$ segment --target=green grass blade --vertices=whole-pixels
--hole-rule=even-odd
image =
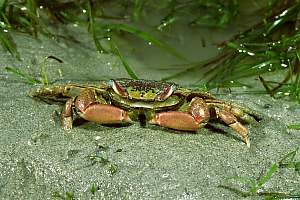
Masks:
[[[4,32],[4,29],[0,29],[0,42],[3,48],[9,52],[10,52],[10,54],[14,56],[19,60],[20,60],[20,55],[18,51],[17,52],[17,47],[15,43],[9,33]]]
[[[139,20],[145,4],[145,0],[135,0],[134,2],[133,17],[137,22]]]
[[[298,150],[300,149],[298,148],[294,149],[296,150],[290,152],[283,157],[279,162],[279,164],[283,163],[292,162],[294,159],[296,155]]]
[[[295,165],[295,170],[298,171],[298,172],[300,176],[300,161],[298,162],[296,162]]]
[[[283,12],[276,16],[274,21],[272,21],[272,22],[267,29],[266,33],[269,34],[273,32],[277,29],[283,24],[289,20],[291,20],[291,17],[293,17],[293,15],[298,14],[298,12],[300,4],[298,3],[296,3],[296,4],[288,9],[284,10],[283,11]]]
[[[97,191],[98,189],[98,186],[95,184],[93,184],[90,190],[90,191],[94,196]]]
[[[41,83],[41,81],[33,77],[17,68],[13,67],[5,67],[5,70],[9,72],[10,72],[18,77],[20,77],[26,81],[28,83],[32,85]]]
[[[272,165],[265,175],[260,178],[257,182],[257,183],[256,187],[255,187],[251,189],[251,193],[257,193],[259,189],[261,189],[265,183],[269,181],[273,174],[277,171],[279,167],[276,163]]]
[[[125,68],[125,69],[130,77],[134,79],[139,79],[137,75],[136,75],[134,71],[130,66],[123,56],[122,55],[119,50],[115,43],[111,40],[110,39],[111,48],[114,53],[119,57],[122,63]]]
[[[226,178],[225,183],[226,184],[222,184],[218,186],[234,192],[240,195],[245,197],[251,195],[250,190],[256,186],[256,183],[254,179],[250,177],[235,176],[233,177]],[[240,189],[234,186],[235,182],[240,185],[241,184],[245,186],[246,186],[247,189]]]
[[[171,13],[168,15],[163,19],[162,19],[160,23],[157,27],[157,28],[159,31],[163,31],[166,27],[168,27],[176,22],[179,18],[172,13]]]
[[[72,191],[67,191],[66,194],[66,200],[74,200],[75,199],[74,192]]]
[[[233,187],[226,185],[220,185],[217,187],[220,187],[233,192],[243,197],[247,197],[251,195],[249,192],[241,190],[241,189]]]
[[[118,165],[111,163],[108,169],[108,172],[111,173],[109,174],[113,176],[114,175],[119,171],[119,169]]]
[[[256,183],[254,179],[250,177],[234,176],[235,177],[230,177],[226,179],[227,183],[229,181],[236,181],[242,184],[243,184],[249,188],[251,188],[255,187]]]
[[[45,64],[45,62],[42,62],[41,65],[41,69],[42,81],[43,85],[48,86],[49,84],[48,74]]]
[[[295,168],[296,172],[297,170],[297,163],[300,163],[295,161],[295,157],[299,149],[299,147],[297,148],[293,151],[290,152],[283,157],[278,163],[280,168]]]
[[[258,192],[259,197],[260,196],[264,196],[265,198],[265,200],[269,200],[282,199],[299,199],[300,197],[300,193],[298,194],[293,194],[278,192]]]
[[[30,12],[36,16],[37,16],[37,8],[36,1],[32,0],[28,0],[26,1],[27,7],[30,11]]]
[[[145,32],[133,27],[129,26],[125,24],[104,24],[106,25],[102,25],[102,29],[112,30],[119,31],[124,31],[132,34],[162,49],[167,51],[167,52],[181,60],[188,61],[188,59],[183,56],[179,53],[172,47],[165,43],[157,39],[153,36],[148,33]]]
[[[95,31],[94,17],[92,11],[91,5],[91,1],[88,1],[87,3],[87,7],[88,23],[88,30],[92,35],[93,40],[97,50],[100,53],[108,53],[105,49],[101,44],[98,38],[97,39],[96,29]]]
[[[28,13],[30,13],[30,26],[28,27],[32,27],[34,36],[37,37],[39,31],[40,31],[39,27],[40,29],[39,23],[40,25],[40,18],[38,17],[37,8],[36,2],[33,0],[27,0],[26,2],[27,6],[26,6],[28,9]]]
[[[4,13],[6,6],[7,0],[0,0],[0,13]]]
[[[300,124],[290,124],[292,125],[288,125],[287,128],[289,129],[300,130]]]

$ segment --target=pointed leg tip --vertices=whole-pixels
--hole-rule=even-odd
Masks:
[[[245,142],[248,148],[250,148],[250,140],[251,139],[247,138],[246,137]]]
[[[64,125],[63,130],[68,131],[72,129],[72,127],[70,126],[65,126]]]
[[[70,131],[72,128],[72,126],[63,126],[63,130],[66,131]]]
[[[72,117],[63,117],[62,120],[62,128],[66,131],[73,129],[72,128],[73,121]]]

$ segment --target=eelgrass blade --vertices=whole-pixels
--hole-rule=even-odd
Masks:
[[[35,1],[31,0],[27,0],[26,3],[26,9],[23,9],[23,6],[19,5],[12,5],[12,7],[18,10],[22,10],[22,14],[18,13],[18,22],[21,29],[24,29],[35,37],[37,37],[39,32],[45,35],[51,37],[49,36],[54,37],[55,35],[49,30],[47,25],[45,25],[38,13],[37,9],[38,9],[36,4]],[[14,17],[14,13],[12,11],[12,16],[8,15],[8,19],[10,19]]]
[[[299,147],[294,150],[285,155],[279,162],[279,166],[280,165],[284,163],[292,162],[294,159],[296,155],[298,150],[299,150]]]
[[[217,186],[225,189],[226,189],[235,193],[243,197],[247,197],[251,195],[248,191],[244,191],[238,188],[233,187],[226,185],[221,185]]]
[[[131,26],[124,24],[104,24],[106,25],[101,25],[102,29],[120,31],[122,31],[130,33],[160,48],[166,51],[179,59],[186,61],[188,61],[189,60],[175,50],[174,48],[163,42],[155,38],[155,37],[148,33],[140,30]]]
[[[264,196],[265,198],[265,200],[269,200],[284,199],[300,199],[300,191],[299,194],[292,194],[280,192],[258,192],[259,197],[260,196]]]
[[[256,183],[254,179],[250,177],[236,176],[232,177],[230,177],[226,179],[227,182],[231,181],[230,182],[233,183],[232,181],[235,181],[239,183],[243,184],[249,188],[251,188],[255,187]]]
[[[270,23],[269,27],[267,29],[266,33],[269,34],[276,30],[277,29],[283,24],[287,22],[296,17],[297,17],[299,10],[300,4],[298,3],[295,4],[295,5],[285,10],[284,10],[278,15],[274,17],[275,20]]]
[[[0,0],[0,13],[4,13],[6,6],[7,0]]]
[[[299,149],[299,147],[297,148],[293,151],[290,152],[283,157],[278,163],[280,168],[295,168],[296,172],[298,170],[297,167],[298,163],[300,163],[300,161],[298,162],[295,161],[295,157]]]
[[[212,66],[214,66],[219,65],[217,64],[223,61],[223,60],[228,59],[228,56],[231,56],[230,53],[226,52],[224,52],[211,59],[197,63],[194,63],[190,64],[190,67],[179,72],[166,77],[162,78],[162,80],[169,80],[177,78],[183,75],[184,74],[190,73],[194,71],[195,69],[200,68],[202,69],[209,68]]]
[[[173,14],[173,12],[171,13],[161,20],[160,24],[157,27],[158,30],[162,31],[167,27],[175,23],[179,18]]]
[[[130,66],[126,60],[120,52],[116,44],[111,40],[110,39],[111,49],[113,52],[114,53],[119,57],[129,76],[133,79],[139,79],[137,75],[135,74],[134,70]]]
[[[27,0],[26,3],[27,4],[26,7],[28,9],[28,13],[30,13],[30,25],[33,29],[34,36],[37,37],[38,31],[38,26],[40,22],[40,19],[38,18],[36,2],[33,0]]]
[[[98,38],[97,37],[96,29],[95,28],[94,17],[92,11],[91,5],[91,1],[89,0],[87,3],[87,7],[88,23],[88,30],[91,34],[95,45],[98,52],[101,53],[108,53],[105,49],[101,44]]]
[[[272,165],[265,175],[260,178],[257,182],[256,187],[254,187],[251,189],[251,193],[256,194],[260,188],[261,189],[263,187],[265,183],[269,181],[272,176],[278,169],[279,168],[278,163],[277,165],[276,163]]]
[[[51,55],[46,57],[45,57],[43,61],[40,64],[41,74],[42,78],[41,78],[43,85],[48,86],[49,84],[48,72],[46,66],[46,62],[48,59],[52,59],[60,63],[64,63],[62,62],[64,61],[59,58],[55,56]]]
[[[232,191],[240,195],[245,197],[251,195],[251,194],[249,191],[256,186],[256,183],[254,179],[250,177],[234,176],[235,177],[231,177],[227,178],[225,184],[220,185],[218,186]],[[235,183],[244,185],[247,188],[246,191],[233,186]]]
[[[41,69],[42,81],[43,85],[48,86],[49,84],[48,74],[45,64],[45,62],[42,62],[41,65]]]
[[[264,80],[262,76],[259,76],[259,79],[263,85],[263,86],[269,95],[272,96],[274,95],[271,90],[269,86],[265,80]]]
[[[3,48],[9,52],[19,60],[20,60],[20,55],[17,49],[17,47],[14,41],[13,40],[13,39],[9,33],[3,32],[6,30],[0,28],[0,42]]]
[[[134,2],[133,17],[137,22],[139,20],[143,9],[146,1],[144,0],[135,0]]]
[[[33,77],[17,68],[13,67],[5,67],[5,71],[6,69],[9,73],[10,72],[18,77],[22,78],[24,80],[29,84],[33,85],[36,84],[40,84],[41,82],[41,81]]]
[[[300,124],[292,124],[287,126],[288,128],[289,129],[300,130]]]
[[[298,173],[300,176],[300,161],[298,162],[296,162],[295,165],[295,169]]]

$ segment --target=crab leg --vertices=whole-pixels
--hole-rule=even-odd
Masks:
[[[149,120],[151,124],[156,124],[161,126],[170,128],[178,130],[191,131],[196,131],[202,126],[206,124],[210,117],[209,109],[207,105],[204,101],[204,100],[198,97],[196,97],[191,101],[190,106],[190,110],[189,108],[188,112],[173,111],[156,113],[153,119]]]
[[[84,111],[84,112],[80,114],[81,117],[88,121],[90,121],[103,124],[112,124],[126,122],[131,122],[131,120],[128,115],[127,111],[124,110],[117,107],[105,104],[94,103],[94,104],[89,105]]]
[[[261,120],[261,116],[255,112],[249,109],[250,108],[243,107],[234,103],[230,102],[230,103],[219,100],[213,99],[207,99],[206,102],[209,106],[210,107],[217,107],[228,110],[229,111],[235,115],[237,117],[248,123],[254,122],[255,121],[259,121]]]
[[[221,118],[223,122],[224,122],[233,129],[241,136],[248,147],[250,147],[250,141],[248,133],[248,129],[240,123],[236,117],[230,112],[222,109],[216,108],[215,109],[217,117]]]
[[[210,109],[214,109],[216,117],[219,118],[238,133],[243,139],[249,148],[250,146],[250,142],[248,133],[248,129],[241,124],[238,120],[236,116],[245,118],[244,116],[245,114],[242,109],[229,105],[231,104],[226,104],[221,101],[216,101],[208,102],[198,97],[194,97],[191,102],[188,112],[173,111],[156,113],[154,117],[149,123],[160,125],[161,126],[179,130],[190,131],[197,131],[201,126],[205,125],[210,118]]]
[[[114,106],[107,104],[105,100],[101,96],[97,95],[95,91],[91,89],[83,90],[77,98],[68,100],[65,105],[61,115],[62,117],[62,121],[63,129],[67,130],[72,128],[73,118],[73,106],[79,115],[85,120],[103,124],[110,124],[126,122],[131,122],[131,119],[129,117],[128,112],[124,110]]]
[[[62,126],[64,130],[68,130],[72,129],[73,117],[73,110],[72,112],[73,99],[68,99],[63,109],[61,114]]]

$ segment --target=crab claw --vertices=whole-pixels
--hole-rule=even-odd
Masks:
[[[116,107],[111,105],[94,103],[94,104],[89,105],[84,111],[80,113],[80,116],[85,119],[85,120],[103,124],[110,124],[126,122],[128,123],[132,122],[127,112],[122,109]]]
[[[178,130],[189,131],[195,131],[199,128],[199,124],[190,114],[182,112],[174,111],[168,111],[170,112],[166,112],[156,113],[154,117],[149,122],[150,124],[154,124]]]
[[[193,98],[189,106],[189,108],[188,112],[172,111],[166,112],[156,113],[154,117],[150,122],[150,123],[159,125],[161,126],[184,131],[196,131],[201,127],[206,124],[210,117],[209,109],[204,100],[198,97],[194,97],[196,98]]]
[[[118,107],[107,104],[104,101],[101,96],[97,95],[95,91],[93,90],[88,89],[83,91],[82,91],[80,95],[75,99],[74,103],[75,107],[77,110],[79,115],[84,119],[88,121],[90,121],[102,124],[107,124],[124,123],[122,122],[128,123],[132,122],[128,114],[128,112]],[[103,103],[98,102],[100,101],[101,99]]]

